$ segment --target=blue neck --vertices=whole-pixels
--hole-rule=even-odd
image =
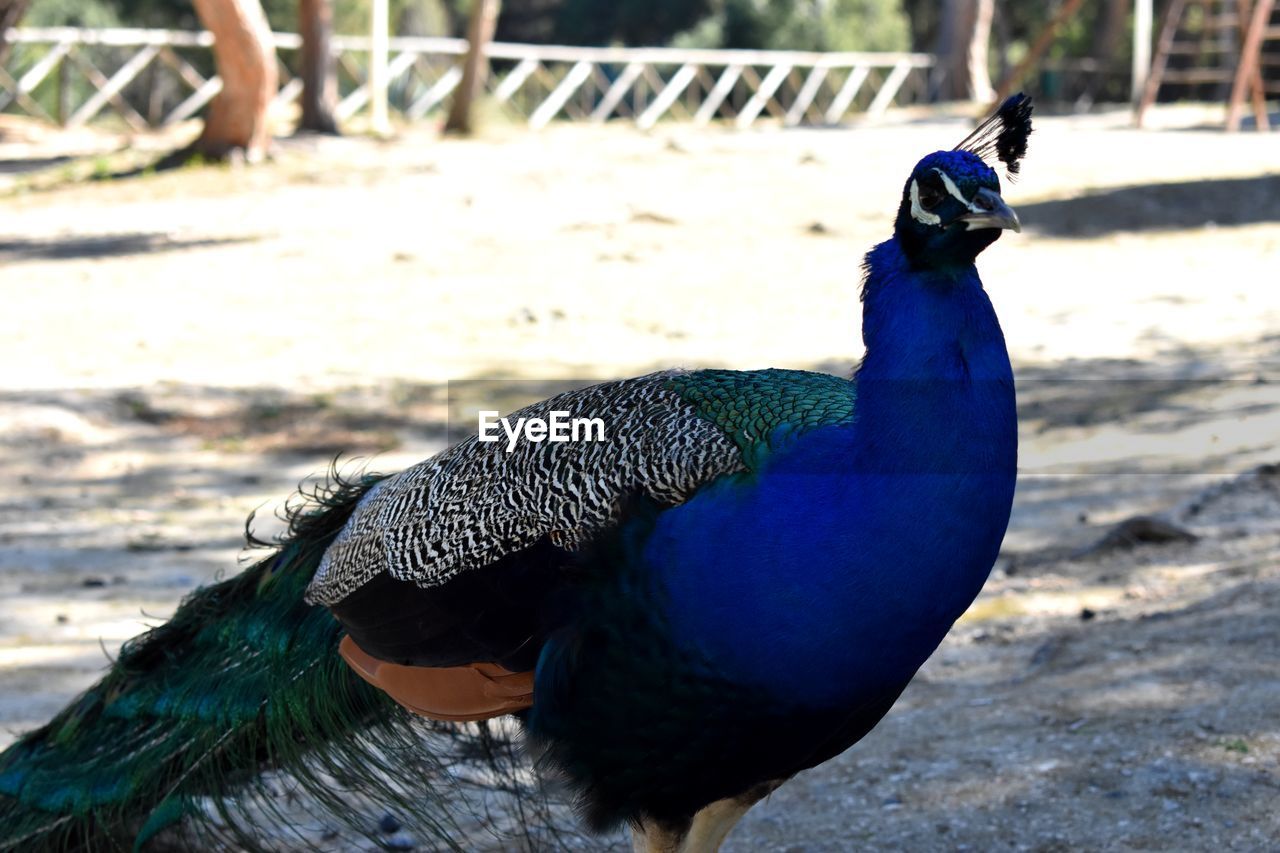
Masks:
[[[952,379],[964,375],[984,379],[1011,380],[1010,365],[998,321],[973,264],[946,270],[923,270],[910,267],[895,238],[875,247],[865,259],[866,277],[863,292],[863,336],[867,352],[856,378]]]
[[[1016,421],[1011,370],[996,316],[972,266],[945,274],[910,269],[895,239],[876,247],[868,256],[863,329],[867,352],[855,378],[857,399],[853,424],[808,432],[753,480],[726,482],[662,516],[644,556],[667,587],[673,634],[700,648],[720,671],[796,703],[822,707],[856,700],[858,692],[904,685],[975,597],[994,562],[1007,525],[1016,469]]]
[[[997,467],[1011,471],[1016,459],[1016,429],[1011,366],[996,316],[973,264],[947,271],[924,271],[910,268],[895,239],[879,245],[867,256],[863,327],[866,354],[856,375],[859,452],[903,471],[922,473],[986,473]]]

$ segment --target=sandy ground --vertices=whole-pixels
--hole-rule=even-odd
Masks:
[[[963,137],[961,120],[909,114],[855,129],[747,132],[566,127],[539,134],[497,130],[478,142],[441,142],[419,131],[385,144],[359,139],[282,141],[275,162],[262,168],[185,170],[118,181],[69,180],[128,160],[125,140],[99,133],[65,137],[15,122],[0,125],[0,285],[7,295],[0,332],[0,743],[45,718],[95,678],[122,641],[170,612],[184,592],[236,567],[244,515],[271,507],[340,451],[394,470],[445,446],[449,380],[484,378],[500,406],[540,391],[539,379],[606,378],[663,366],[791,366],[847,372],[858,358],[858,263],[869,245],[885,238],[903,179],[918,156]],[[1005,191],[1027,226],[986,253],[981,264],[1020,376],[1023,472],[1007,546],[982,597],[881,726],[846,755],[793,781],[752,812],[727,845],[731,850],[1280,850],[1280,468],[1280,359],[1280,147],[1273,136],[1225,134],[1195,126],[1205,115],[1181,111],[1158,116],[1176,129],[1136,133],[1121,114],[1041,119],[1021,181]],[[1146,542],[1107,537],[1119,521],[1153,513],[1196,541]]]

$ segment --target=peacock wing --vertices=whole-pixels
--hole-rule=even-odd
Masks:
[[[759,469],[772,450],[804,430],[852,419],[854,396],[851,382],[825,374],[788,370],[735,371],[706,370],[693,372],[668,371],[564,393],[524,408],[508,418],[547,418],[556,411],[604,421],[605,441],[518,441],[508,453],[506,440],[484,443],[474,435],[438,455],[379,483],[364,499],[324,557],[307,593],[308,602],[333,606],[382,573],[425,589],[440,586],[471,569],[487,566],[545,540],[568,552],[617,523],[622,506],[639,495],[663,506],[676,506],[716,478]]]

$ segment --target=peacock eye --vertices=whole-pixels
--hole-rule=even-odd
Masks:
[[[918,195],[920,206],[926,211],[931,211],[942,202],[945,193],[941,187],[931,183],[921,183],[918,189]]]

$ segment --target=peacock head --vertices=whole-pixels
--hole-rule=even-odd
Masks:
[[[904,188],[894,231],[909,261],[916,267],[941,269],[971,264],[980,252],[996,240],[1003,229],[1021,230],[1017,215],[1001,198],[999,176],[987,160],[993,153],[1011,177],[1017,174],[1031,130],[1031,100],[1021,93],[1006,100],[992,117],[981,123],[956,149],[931,153],[917,164]]]

